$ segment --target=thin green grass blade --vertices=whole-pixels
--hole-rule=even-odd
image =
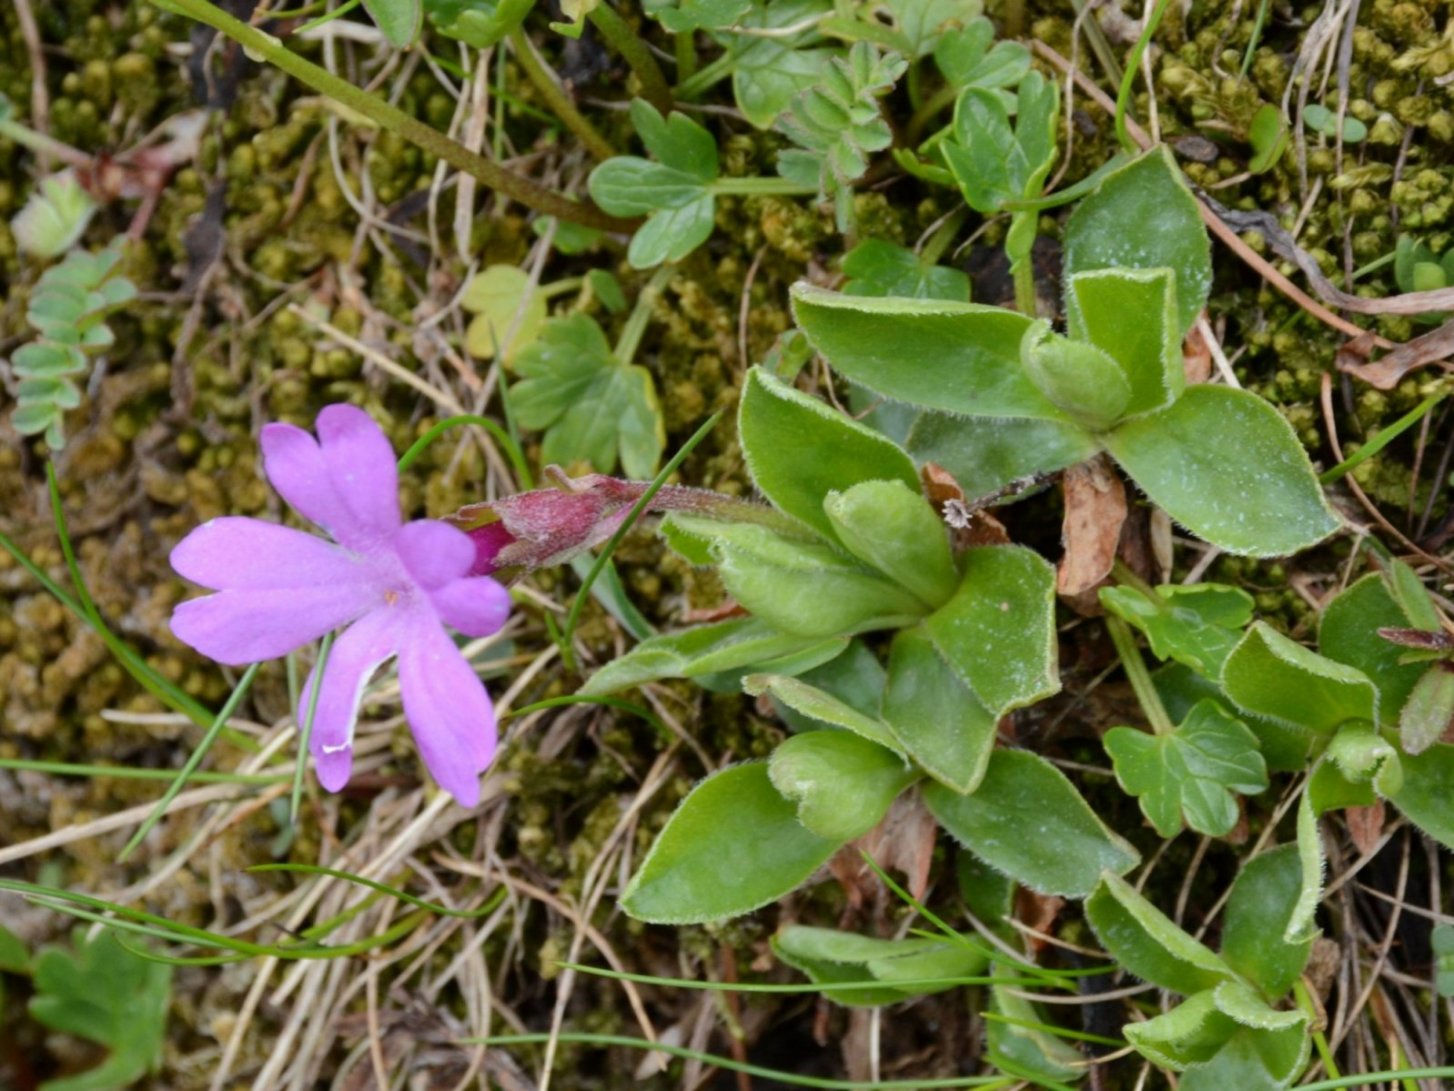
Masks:
[[[503,448],[522,485],[531,480],[528,464],[516,438],[498,423],[482,416],[471,414],[463,414],[449,417],[435,424],[410,446],[398,460],[398,470],[402,473],[436,440],[446,432],[461,425],[474,425],[487,431]]]
[[[250,866],[244,870],[250,873],[285,872],[330,877],[356,884],[421,909],[425,909],[437,915],[463,919],[480,919],[492,912],[503,900],[506,894],[506,887],[498,887],[480,908],[469,910],[452,909],[417,897],[399,889],[346,871],[315,865],[292,863],[270,863]]]
[[[558,967],[602,978],[690,990],[774,994],[813,994],[828,990],[881,990],[887,988],[923,988],[948,986],[1001,985],[1020,987],[1036,987],[1044,983],[1041,978],[990,976],[879,980],[820,983],[809,982],[789,983],[729,982],[695,979],[672,978],[618,971],[571,962],[554,962]]]
[[[1391,425],[1381,430],[1354,454],[1319,476],[1319,482],[1325,485],[1341,479],[1364,462],[1374,457],[1396,438],[1426,415],[1448,395],[1450,391],[1444,390],[1430,395]]]
[[[60,776],[167,781],[174,779],[177,774],[172,770],[53,762],[37,760],[0,758],[0,769],[31,771]],[[241,786],[266,786],[289,781],[292,774],[245,774],[203,771],[191,774],[189,779],[198,783],[215,784],[233,784]]]
[[[295,828],[300,807],[304,774],[321,685],[315,684],[310,695],[309,705],[300,732],[298,749],[290,798],[289,823]],[[321,681],[335,634],[331,632],[324,635],[321,642],[318,660],[312,676]]]

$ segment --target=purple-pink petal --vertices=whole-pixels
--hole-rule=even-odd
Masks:
[[[368,592],[353,584],[327,584],[305,588],[227,590],[178,604],[171,618],[171,630],[179,640],[220,663],[241,665],[279,657],[318,638],[329,631],[369,610]]]
[[[322,538],[291,528],[246,517],[221,517],[198,526],[175,547],[170,556],[171,566],[184,578],[213,590],[253,588],[262,589],[306,588],[336,584],[358,584],[370,578],[361,558]]]
[[[498,631],[506,622],[511,603],[508,591],[496,581],[486,576],[457,579],[427,592],[430,602],[441,620],[468,637],[482,637]]]
[[[438,520],[418,520],[402,526],[393,536],[393,546],[408,573],[420,587],[428,590],[442,586],[466,574],[475,561],[475,548],[468,535],[454,526]]]
[[[383,431],[365,411],[347,404],[335,404],[322,409],[316,421],[323,459],[336,492],[360,528],[382,539],[400,526],[396,457]]]
[[[397,620],[392,610],[379,609],[361,618],[341,634],[332,645],[324,662],[309,742],[320,782],[327,791],[338,791],[348,782],[352,764],[352,742],[363,691],[375,671],[396,652]],[[299,725],[305,724],[318,674],[316,666],[301,694],[297,716]]]
[[[276,491],[304,518],[320,526],[344,545],[363,544],[363,535],[335,489],[317,442],[311,434],[291,424],[274,422],[264,426],[259,436],[266,476]]]
[[[463,806],[470,807],[479,803],[479,776],[491,762],[496,748],[496,728],[493,708],[482,682],[443,629],[432,621],[412,625],[399,638],[399,678],[404,711],[426,766],[436,781]]]

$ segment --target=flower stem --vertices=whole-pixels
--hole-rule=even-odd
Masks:
[[[521,68],[551,111],[582,143],[595,159],[605,160],[618,154],[613,147],[578,110],[536,51],[534,45],[520,26],[508,35],[508,41]]]
[[[638,296],[635,305],[624,326],[612,354],[621,366],[629,365],[633,360],[651,316],[652,308],[661,289],[673,273],[671,266],[663,266],[656,271]]]
[[[298,750],[290,796],[289,819],[290,826],[296,827],[297,817],[300,809],[303,780],[320,692],[328,659],[333,643],[335,634],[330,631],[322,639],[317,660],[312,676],[313,684],[309,697],[308,707],[298,730]]]
[[[927,265],[937,264],[963,225],[967,217],[967,206],[962,206],[948,216],[926,243],[920,254],[920,260]]]
[[[634,223],[609,215],[595,206],[568,198],[489,160],[382,99],[351,84],[287,49],[278,39],[227,14],[207,0],[153,0],[165,9],[176,12],[212,27],[242,45],[245,50],[300,80],[304,84],[352,109],[480,181],[484,185],[536,211],[592,227],[615,231],[631,231]]]
[[[750,196],[778,195],[783,196],[813,196],[819,192],[818,187],[792,182],[785,178],[767,176],[755,177],[729,177],[716,179],[708,187],[715,195]]]
[[[697,71],[698,59],[695,43],[695,36],[692,31],[676,33],[674,42],[677,67],[678,84],[689,78]]]
[[[1174,732],[1175,728],[1155,688],[1128,624],[1118,617],[1108,614],[1104,620],[1128,679],[1155,734],[1164,735]]]
[[[734,53],[727,52],[680,81],[677,88],[677,97],[687,100],[695,99],[718,82],[732,75],[738,59]]]
[[[643,96],[664,116],[672,107],[671,89],[653,55],[644,42],[609,4],[602,2],[589,12],[587,18],[612,48],[622,56],[639,80]]]

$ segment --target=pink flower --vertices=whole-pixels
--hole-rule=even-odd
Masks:
[[[320,782],[331,792],[342,788],[350,776],[354,728],[364,687],[377,668],[396,655],[403,709],[425,763],[434,778],[465,807],[479,802],[479,775],[490,763],[497,743],[494,713],[484,686],[443,626],[447,624],[469,637],[487,636],[503,626],[510,606],[507,590],[489,577],[468,575],[476,557],[475,545],[463,531],[435,519],[401,523],[395,457],[384,434],[365,412],[349,405],[331,405],[316,418],[318,441],[301,428],[275,422],[262,429],[261,445],[267,478],[296,512],[322,527],[334,541],[247,517],[221,517],[196,528],[172,550],[171,564],[180,575],[217,593],[179,604],[170,623],[176,637],[217,662],[238,665],[279,657],[346,625],[327,656],[320,683],[316,667],[300,697],[299,722],[304,720],[315,684],[320,686],[310,743]]]

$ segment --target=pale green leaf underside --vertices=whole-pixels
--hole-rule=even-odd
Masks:
[[[824,838],[846,841],[862,836],[879,823],[898,794],[916,777],[911,768],[895,753],[848,731],[824,730],[795,735],[778,746],[769,760],[770,781],[783,796],[797,803],[799,821],[812,832]]]
[[[1188,996],[1213,987],[1235,975],[1218,955],[1184,931],[1125,881],[1108,873],[1085,905],[1086,916],[1106,950],[1126,969],[1147,981]]]
[[[1328,732],[1351,720],[1374,722],[1377,717],[1377,692],[1366,674],[1316,653],[1282,635],[1260,620],[1253,624],[1223,665],[1222,682],[1225,693],[1242,709],[1277,722],[1319,733]]]

